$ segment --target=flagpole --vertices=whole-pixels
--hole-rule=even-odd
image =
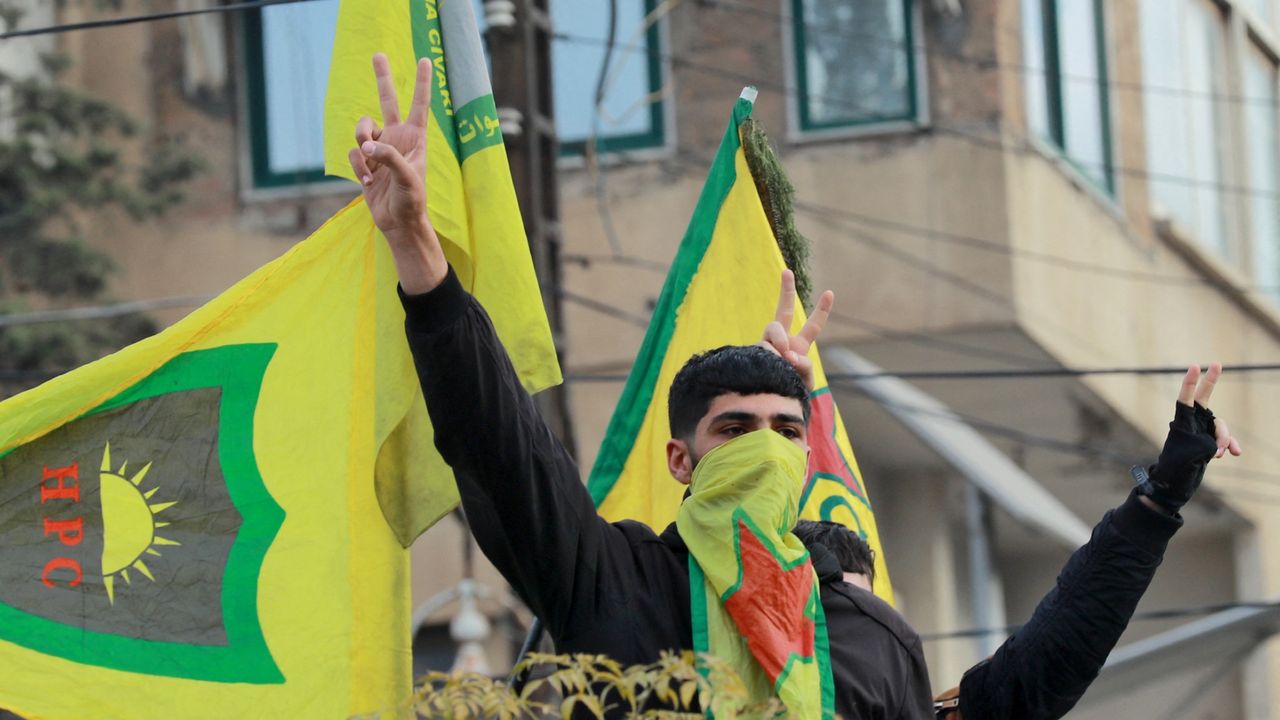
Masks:
[[[528,633],[518,653],[507,681],[508,686],[515,695],[519,695],[528,680],[531,673],[531,667],[522,671],[518,670],[520,664],[528,654],[541,643],[544,631],[540,618],[535,617]]]

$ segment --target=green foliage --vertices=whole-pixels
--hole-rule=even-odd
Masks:
[[[753,704],[741,679],[729,665],[712,656],[684,653],[664,653],[656,663],[626,667],[605,656],[581,654],[571,655],[530,654],[517,670],[523,671],[537,670],[517,695],[502,682],[478,674],[432,672],[420,679],[412,704],[417,717],[433,720],[461,720],[465,718],[494,718],[498,720],[527,720],[569,716],[573,712],[602,719],[606,713],[624,712],[626,717],[648,720],[703,720],[703,708],[711,708],[719,720],[773,720],[785,717],[785,708],[776,698]]]
[[[99,220],[103,213],[119,212],[138,222],[154,220],[183,200],[183,184],[203,169],[203,163],[174,139],[157,138],[116,106],[60,83],[60,77],[72,63],[64,54],[39,57],[39,73],[19,77],[0,68],[0,315],[109,303],[106,293],[110,276],[116,269],[110,257],[86,242],[85,225]],[[145,317],[129,317],[116,319],[0,326],[0,398],[35,382],[5,381],[6,375],[54,372],[87,362],[156,331]],[[0,0],[0,28],[12,29],[23,17],[15,0]],[[63,0],[59,3],[119,9],[119,0]],[[121,148],[128,143],[146,143],[139,162],[127,162]]]
[[[798,295],[806,308],[811,309],[812,284],[808,266],[810,243],[799,231],[794,222],[794,203],[795,189],[782,167],[762,127],[753,119],[749,119],[742,124],[741,131],[744,154],[774,234],[786,264],[794,273]]]

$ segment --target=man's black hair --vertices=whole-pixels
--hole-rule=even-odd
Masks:
[[[865,574],[873,584],[875,573],[874,552],[863,538],[846,526],[834,522],[824,521],[800,520],[792,532],[808,547],[814,544],[820,544],[826,547],[840,564],[842,571]]]
[[[810,407],[807,390],[798,372],[780,356],[760,346],[723,346],[692,357],[677,374],[670,388],[668,405],[671,436],[690,441],[698,423],[706,414],[715,398],[725,394],[753,395],[768,394],[794,398],[800,401],[805,422],[809,419]]]

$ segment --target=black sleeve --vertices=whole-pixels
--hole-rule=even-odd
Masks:
[[[933,718],[931,684],[920,640],[917,635],[907,649],[911,661],[905,673],[904,683],[905,687],[904,699],[897,720],[916,720],[920,718],[927,720]]]
[[[555,637],[561,636],[569,618],[590,613],[597,593],[617,591],[602,587],[603,582],[626,582],[628,563],[617,563],[604,574],[602,566],[610,554],[629,554],[629,544],[620,531],[599,517],[572,458],[544,422],[520,382],[488,316],[450,270],[447,279],[433,291],[415,296],[400,295],[406,312],[407,335],[434,430],[434,444],[454,472],[467,520],[482,551]]]
[[[1143,505],[1133,493],[1124,504],[1108,513],[1094,529],[1090,541],[1071,556],[1052,589],[1041,601],[1029,622],[1003,643],[993,656],[970,669],[960,683],[960,710],[965,720],[1054,720],[1065,715],[1088,689],[1124,630],[1161,561],[1169,540],[1183,522],[1180,517],[1166,516]]]

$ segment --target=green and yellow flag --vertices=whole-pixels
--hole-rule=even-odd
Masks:
[[[403,703],[409,691],[410,645],[407,553],[397,536],[414,530],[389,524],[380,505],[412,492],[438,517],[457,503],[445,469],[389,438],[410,433],[429,444],[423,428],[406,423],[411,405],[422,403],[403,335],[391,260],[359,200],[295,248],[162,333],[0,404],[0,678],[0,706],[35,718],[342,717]],[[375,491],[375,467],[383,474],[384,498]]]
[[[692,355],[726,344],[757,343],[766,324],[773,318],[779,279],[785,264],[744,151],[741,130],[753,110],[753,90],[736,102],[731,120],[659,298],[645,338],[609,426],[589,480],[589,489],[602,515],[612,520],[634,518],[661,530],[675,519],[685,488],[670,477],[665,460],[665,442],[670,438],[666,392],[679,369]],[[847,434],[828,387],[816,345],[810,350],[817,382],[809,431],[811,453],[800,508],[801,518],[839,521],[860,533],[876,551],[875,594],[891,602],[892,591],[871,507]],[[793,331],[798,331],[806,319],[798,300]]]
[[[547,354],[553,343],[536,280],[511,176],[471,0],[344,0],[340,6],[325,117],[326,173],[355,180],[347,158],[357,121],[364,116],[381,118],[371,58],[378,51],[388,56],[405,117],[413,94],[417,60],[424,57],[432,59],[434,85],[428,125],[427,188],[430,218],[444,245],[445,253],[466,289],[484,304],[527,389],[541,389],[560,382],[559,367]]]
[[[346,717],[372,713],[404,714],[412,691],[408,544],[458,502],[452,475],[437,454],[406,338],[390,253],[358,198],[305,241],[162,333],[0,404],[0,706],[32,718]],[[437,142],[429,162],[433,174],[473,168],[488,180],[433,181],[430,210],[451,243],[450,256],[491,314],[526,386],[533,391],[559,380],[559,373],[498,140],[471,152],[465,165],[450,144]],[[348,49],[355,35],[398,32],[427,39],[418,51],[433,54],[447,32],[450,74],[438,73],[446,98],[454,68],[483,67],[475,23],[442,22],[434,3],[360,1],[343,3],[337,41]],[[369,51],[357,61],[336,55],[331,106],[349,92],[377,93],[367,84],[343,85],[346,62],[370,78]],[[413,51],[390,55],[398,78],[412,78],[416,57]],[[361,15],[375,6],[400,8],[404,17],[371,22]],[[469,219],[482,217],[487,230],[470,234]],[[446,6],[471,15],[466,0],[451,0]],[[472,237],[494,238],[501,247],[478,244]],[[354,116],[340,135],[351,143]],[[483,198],[467,195],[483,181]]]

